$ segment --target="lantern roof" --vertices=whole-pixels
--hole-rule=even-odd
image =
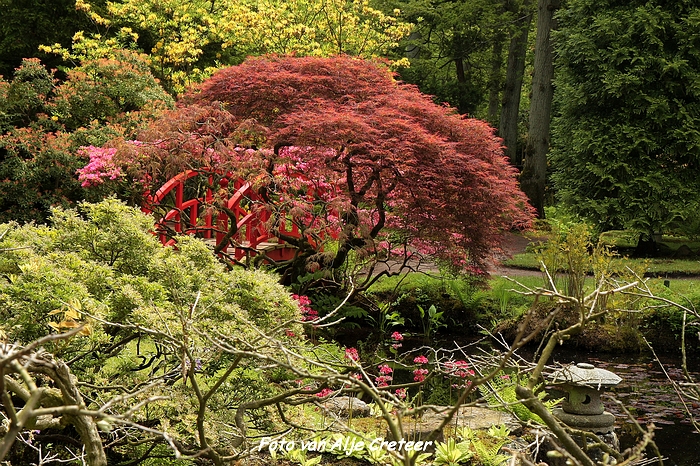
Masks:
[[[622,380],[619,376],[608,370],[597,368],[593,365],[588,363],[580,363],[566,366],[558,370],[553,373],[553,383],[563,383],[576,386],[585,386],[599,389],[605,387],[610,387],[616,385]]]

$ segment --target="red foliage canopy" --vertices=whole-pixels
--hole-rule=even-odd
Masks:
[[[182,149],[193,140],[202,141],[217,154],[215,161],[228,170],[245,165],[249,173],[257,168],[257,177],[267,174],[269,180],[264,189],[289,194],[281,184],[300,173],[317,185],[323,184],[325,195],[293,206],[299,210],[288,210],[302,229],[319,228],[319,221],[335,222],[341,243],[327,265],[338,267],[352,250],[378,253],[399,242],[464,268],[470,266],[481,267],[504,230],[527,226],[533,213],[515,180],[516,173],[503,156],[502,147],[492,128],[482,121],[462,117],[449,107],[437,105],[413,86],[399,83],[383,64],[347,57],[319,58],[262,57],[222,70],[183,98],[179,108],[140,140],[157,141],[162,147],[168,135],[180,140],[175,151],[172,145],[159,157],[160,162],[173,161],[172,154],[188,153],[187,164],[207,165],[204,159],[195,163],[195,151]],[[318,215],[320,201],[336,215],[329,218]],[[248,156],[244,165],[240,144],[267,150],[245,152]],[[290,200],[283,196],[268,196],[271,204]],[[250,163],[252,153],[258,154],[258,163]],[[206,123],[201,117],[207,108]]]

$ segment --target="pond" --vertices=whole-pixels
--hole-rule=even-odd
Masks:
[[[658,355],[664,369],[651,354],[616,354],[596,352],[575,351],[557,348],[550,363],[568,364],[586,362],[615,373],[623,380],[613,388],[606,391],[603,400],[607,410],[614,414],[617,420],[616,430],[623,450],[634,445],[637,439],[633,433],[633,424],[615,403],[612,397],[622,402],[642,427],[652,423],[656,426],[655,437],[656,443],[665,459],[664,466],[700,466],[700,435],[694,429],[690,422],[690,416],[700,422],[700,402],[686,399],[684,404],[680,399],[666,375],[676,382],[685,381],[682,374],[680,357]],[[463,339],[459,344],[453,340],[444,340],[437,345],[446,348],[457,345],[468,353],[477,354],[481,352],[479,344],[484,344],[484,340]],[[696,381],[700,381],[700,359],[697,354],[688,358],[691,374]],[[415,349],[421,346],[421,342],[411,342],[407,340],[404,345],[404,349]],[[532,362],[533,356],[530,350],[519,351],[521,357]],[[487,345],[483,349],[488,352],[491,346]]]
[[[622,450],[634,444],[632,422],[610,398],[612,396],[621,401],[640,424],[644,427],[651,422],[656,426],[655,441],[665,459],[664,466],[700,466],[700,435],[694,429],[690,422],[690,416],[700,421],[700,402],[687,399],[681,401],[668,377],[677,382],[684,382],[680,359],[663,356],[659,356],[664,368],[650,355],[643,356],[610,354],[567,353],[555,355],[555,359],[561,362],[587,362],[615,373],[623,379],[616,387],[606,391],[607,395],[604,399],[606,409],[614,414],[618,420],[616,431],[620,437]],[[689,367],[695,380],[700,380],[700,375],[697,358],[693,361],[697,367]]]

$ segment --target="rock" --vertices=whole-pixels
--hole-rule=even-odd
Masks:
[[[519,435],[522,431],[522,427],[519,421],[512,415],[505,412],[487,408],[477,407],[462,407],[448,424],[455,427],[468,427],[474,430],[482,429],[486,430],[492,426],[504,424],[510,430],[512,435]],[[445,414],[450,408],[447,407],[440,411],[427,413],[423,416],[423,420],[427,419],[436,418],[441,421],[444,418]]]
[[[675,252],[673,256],[677,258],[685,258],[690,257],[695,255],[695,254],[688,246],[684,244],[679,247]]]
[[[512,456],[511,457],[506,464],[509,466],[519,466],[528,465],[532,466],[534,460],[532,455],[530,442],[520,437],[515,437],[501,448],[501,453],[504,454]],[[540,466],[542,463],[535,466]],[[545,463],[544,466],[548,466]]]
[[[430,437],[438,428],[441,422],[441,419],[435,417],[427,418],[424,415],[423,419],[412,421],[405,420],[403,425],[404,431],[404,439],[407,441],[424,441]],[[440,429],[433,439],[433,443],[427,446],[425,450],[427,452],[431,452],[435,450],[435,441],[443,442],[445,441],[444,432]],[[393,436],[390,431],[387,431],[387,438],[393,440]]]
[[[475,430],[480,429],[486,430],[492,426],[504,424],[510,429],[512,435],[519,435],[522,431],[522,427],[515,417],[508,413],[480,407],[462,407],[446,426],[453,428],[468,427]],[[433,440],[443,442],[445,438],[443,430],[437,430],[451,407],[443,407],[439,409],[427,412],[419,419],[406,419],[403,423],[405,434],[405,439],[415,441],[427,439],[433,432],[438,431]],[[387,432],[387,437],[391,439],[391,433]]]
[[[370,407],[363,401],[357,398],[346,396],[341,396],[330,399],[324,403],[324,407],[341,418],[358,417],[368,417],[371,413]]]
[[[528,436],[536,438],[536,441],[539,445],[537,449],[538,456],[535,460],[543,461],[550,466],[565,466],[568,464],[566,458],[557,454],[552,456],[549,452],[555,452],[563,449],[559,440],[549,431],[545,428],[529,429]],[[587,456],[589,457],[597,464],[602,461],[605,456],[603,452],[597,445],[597,441],[590,437],[585,438],[580,435],[572,434],[572,438],[577,444],[583,448]],[[619,452],[619,440],[614,432],[602,434],[597,434],[600,440],[606,444],[611,448]]]

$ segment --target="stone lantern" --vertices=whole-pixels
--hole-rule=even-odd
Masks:
[[[560,408],[553,408],[553,414],[566,425],[581,430],[589,431],[598,434],[612,434],[615,419],[614,415],[606,411],[600,399],[602,389],[616,385],[623,379],[608,370],[597,368],[591,364],[585,363],[579,363],[558,370],[553,375],[553,382],[559,385],[569,394]]]

